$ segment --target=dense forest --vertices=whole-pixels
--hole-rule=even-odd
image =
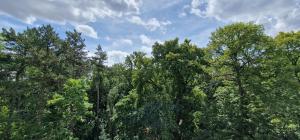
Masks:
[[[203,48],[197,46],[187,39],[181,41],[177,38],[160,43],[153,44],[151,57],[142,52],[135,52],[126,57],[126,62],[110,66],[106,66],[107,56],[99,44],[93,57],[87,57],[85,41],[79,31],[66,31],[66,38],[61,38],[49,24],[38,27],[30,28],[18,33],[13,29],[3,29],[1,33],[0,66],[0,139],[59,140],[65,139],[100,140],[110,139],[115,140],[174,140],[229,139],[247,140],[254,139],[300,139],[300,31],[281,32],[274,36],[266,35],[263,26],[252,23],[235,23],[217,29],[211,35],[208,44]]]

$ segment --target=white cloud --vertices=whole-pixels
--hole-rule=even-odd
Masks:
[[[27,28],[26,27],[22,25],[18,24],[14,24],[8,21],[4,20],[0,20],[0,27],[3,28],[10,29],[8,28],[13,28],[17,31],[23,30]]]
[[[190,5],[184,5],[182,9],[182,13],[181,11],[178,15],[179,19],[180,18],[187,16],[187,10],[191,9],[190,8]]]
[[[28,16],[27,18],[26,16],[25,23],[29,24],[33,24],[36,20],[36,18],[32,16]]]
[[[212,17],[219,20],[226,22],[230,22],[243,21],[245,22],[252,21],[259,24],[264,24],[271,35],[279,31],[287,31],[300,29],[300,1],[298,0],[250,0],[229,0],[231,1],[225,0],[192,0],[190,7],[190,13],[202,17]]]
[[[118,63],[123,63],[125,60],[126,56],[131,55],[127,52],[118,50],[112,50],[110,51],[106,51],[107,56],[107,60],[105,61],[105,65],[110,66],[111,66]],[[85,50],[87,52],[87,56],[90,57],[96,56],[95,55],[96,50],[89,50],[91,51]]]
[[[141,41],[141,42],[143,45],[140,50],[140,51],[144,52],[149,56],[151,55],[152,49],[152,44],[153,46],[155,42],[161,42],[161,41],[157,39],[153,39],[143,34],[142,33],[139,37]]]
[[[139,8],[141,4],[141,0],[0,0],[0,15],[5,15],[14,17],[28,24],[32,24],[38,20],[42,20],[55,23],[62,24],[70,23],[72,25],[78,30],[84,34],[88,36],[93,38],[97,38],[97,32],[91,27],[85,24],[99,20],[97,19],[108,18],[120,18],[124,16],[139,15]]]
[[[106,41],[110,41],[112,39],[108,36],[106,36],[105,39]]]
[[[121,39],[120,42],[124,44],[132,45],[133,44],[132,40],[128,39]]]
[[[124,38],[123,39],[119,39],[113,42],[111,46],[111,47],[118,48],[122,47],[131,46],[133,44],[132,40]]]
[[[161,9],[165,9],[175,6],[179,4],[183,1],[185,0],[160,0],[160,3],[163,3],[159,6],[157,6],[157,3],[154,3],[156,8]]]
[[[146,46],[142,46],[140,49],[140,51],[146,53],[146,56],[150,57],[151,56],[152,48],[153,47]]]
[[[144,26],[147,29],[151,31],[154,31],[158,29],[165,30],[165,27],[168,25],[172,24],[171,22],[167,20],[168,21],[160,21],[155,18],[151,18],[151,19],[145,21],[143,20],[138,16],[133,16],[127,20],[130,22],[138,25]]]
[[[185,12],[181,12],[183,13],[178,14],[178,17],[182,18],[180,17],[185,17],[187,14]]]
[[[161,41],[157,39],[153,39],[143,34],[142,33],[139,37],[141,41],[141,42],[143,45],[150,46],[150,47],[156,42],[161,42]]]
[[[153,43],[153,40],[152,40],[148,37],[146,35],[142,34],[141,36],[140,34],[140,39],[143,45],[144,44],[148,46],[149,46],[153,45],[154,41]]]
[[[107,58],[108,58],[106,63],[108,66],[112,66],[113,64],[120,63],[124,62],[126,56],[130,54],[127,52],[131,52],[128,50],[132,49],[133,41],[131,39],[125,38],[117,39],[113,39],[109,38],[111,39],[109,40],[113,42],[109,45],[103,47],[106,48],[107,52]]]
[[[140,51],[144,52],[148,55],[150,55],[152,51],[152,47],[150,47],[154,44],[154,40],[150,39],[150,38],[143,34],[141,36],[140,34],[140,39],[142,44],[147,46],[142,46],[140,49]]]
[[[125,38],[122,38],[118,39],[112,39],[110,40],[111,44],[109,44],[103,47],[108,48],[106,49],[110,51],[111,50],[129,51],[132,51],[134,49],[133,46],[133,41],[131,39]]]
[[[141,3],[139,0],[0,0],[0,14],[4,14],[12,16],[20,19],[27,23],[33,23],[37,19],[41,19],[51,21],[58,23],[65,23],[67,22],[84,24],[90,22],[95,22],[99,18],[110,17],[114,18],[115,17],[121,17],[124,15],[134,15],[139,14],[139,7]]]
[[[94,57],[95,56],[95,52],[93,51],[86,51],[87,53],[87,57]]]
[[[81,32],[85,35],[96,39],[98,38],[98,34],[97,33],[91,26],[87,25],[76,25],[76,27],[75,27],[77,31]]]
[[[205,12],[203,8],[205,8],[206,1],[204,0],[192,0],[191,5],[191,9],[190,13],[193,14],[197,15],[198,16],[205,16]],[[202,5],[202,9],[201,7]]]
[[[122,51],[114,50],[112,51],[107,51],[107,55],[108,59],[107,60],[107,64],[108,66],[112,66],[113,64],[120,63],[124,62],[127,55],[129,55],[129,53]]]

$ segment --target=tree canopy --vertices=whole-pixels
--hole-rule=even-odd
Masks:
[[[29,28],[21,32],[16,32],[13,28],[3,29],[0,35],[0,138],[8,140],[13,139],[58,139],[81,139],[86,140],[95,139],[127,140],[142,139],[148,140],[223,139],[300,139],[300,31],[281,32],[275,37],[265,34],[263,26],[250,23],[235,23],[219,28],[213,32],[206,47],[201,48],[188,39],[181,41],[177,38],[160,43],[156,42],[152,47],[152,55],[149,56],[142,52],[135,52],[127,56],[124,62],[110,66],[106,65],[107,55],[99,44],[93,57],[88,57],[85,42],[80,33],[75,30],[66,32],[66,38],[61,38],[51,25]]]

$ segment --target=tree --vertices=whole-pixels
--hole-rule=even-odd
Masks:
[[[204,53],[202,49],[196,47],[196,45],[191,44],[190,40],[186,40],[181,44],[178,43],[178,39],[167,41],[163,44],[156,43],[153,47],[153,51],[154,61],[159,66],[161,70],[165,70],[163,77],[166,81],[170,81],[171,90],[169,94],[170,94],[174,107],[175,119],[176,125],[175,123],[176,128],[173,133],[173,138],[178,139],[189,138],[193,136],[193,131],[196,127],[193,125],[193,117],[194,116],[190,115],[199,110],[199,106],[190,104],[189,98],[193,95],[192,90],[201,83],[206,74],[203,69],[207,63],[204,59]]]
[[[265,127],[264,121],[265,123],[269,120],[261,120],[261,118],[268,118],[268,116],[263,117],[259,117],[256,111],[264,111],[263,106],[264,101],[261,101],[259,97],[264,93],[258,89],[262,89],[260,86],[260,70],[262,67],[261,60],[264,59],[265,52],[270,45],[270,38],[264,34],[262,26],[249,23],[235,23],[218,29],[216,32],[212,33],[211,40],[209,44],[209,52],[211,59],[211,63],[213,68],[211,72],[212,77],[223,82],[223,86],[218,88],[216,95],[219,100],[224,100],[227,102],[223,102],[221,110],[228,118],[224,118],[228,128],[222,128],[225,129],[229,129],[230,137],[241,139],[246,138],[254,138],[257,134],[256,130],[263,130],[260,126]]]
[[[284,33],[283,32],[279,33],[276,37],[276,42],[281,52],[287,59],[291,66],[291,69],[293,72],[295,78],[300,84],[300,68],[299,64],[300,54],[300,31],[296,32]]]
[[[100,128],[100,121],[102,121],[106,120],[104,113],[106,112],[106,104],[107,92],[104,86],[105,74],[106,67],[104,64],[105,60],[107,59],[107,55],[106,54],[102,49],[100,45],[97,46],[97,51],[95,52],[95,56],[92,57],[93,73],[92,89],[90,92],[90,96],[94,105],[95,115],[95,125],[93,133],[94,137],[94,139],[97,139],[99,136],[101,131]]]
[[[67,31],[66,34],[67,38],[65,40],[64,45],[69,47],[67,47],[67,51],[70,51],[66,54],[67,56],[66,58],[72,69],[69,71],[72,72],[72,77],[75,78],[79,78],[85,74],[86,74],[87,66],[86,64],[87,60],[87,52],[84,50],[86,46],[85,46],[84,42],[85,40],[81,37],[81,33],[80,33],[75,30],[73,32]]]
[[[13,29],[4,29],[0,34],[0,138],[7,139],[112,139],[143,139],[147,140],[170,139],[180,140],[189,139],[300,139],[300,108],[300,70],[299,66],[300,50],[300,32],[283,32],[274,37],[267,36],[264,32],[263,26],[250,23],[234,23],[220,28],[211,34],[208,46],[204,48],[200,48],[187,39],[180,43],[178,38],[160,43],[155,43],[152,47],[152,57],[140,52],[134,52],[126,57],[125,62],[110,66],[106,66],[107,55],[98,44],[94,57],[87,57],[84,40],[76,30],[66,32],[66,38],[60,38],[51,25],[44,25],[17,32]]]
[[[264,87],[267,87],[269,93],[267,97],[271,102],[267,107],[272,109],[270,111],[271,117],[271,124],[273,132],[275,136],[281,139],[299,139],[299,120],[297,119],[299,115],[299,101],[300,97],[299,94],[299,90],[300,86],[298,78],[299,73],[298,69],[299,65],[299,32],[290,32],[286,33],[280,32],[275,38],[275,44],[273,49],[268,52],[268,57],[265,61],[268,67],[266,69],[269,71],[264,74],[269,76],[268,81],[264,82]]]
[[[46,119],[47,125],[47,139],[75,139],[76,134],[73,132],[76,132],[76,123],[81,122],[87,122],[86,118],[92,114],[91,109],[92,105],[88,101],[88,97],[86,91],[88,86],[85,80],[81,80],[69,79],[64,86],[64,91],[61,93],[55,93],[52,98],[47,101],[48,110]],[[85,126],[90,124],[84,123]],[[84,134],[84,131],[79,132]]]
[[[59,53],[68,48],[58,36],[58,35],[50,25],[44,25],[36,28],[29,28],[22,32],[17,33],[12,29],[7,30],[3,28],[4,43],[4,50],[2,51],[5,57],[3,62],[1,57],[1,73],[5,74],[3,84],[3,101],[5,101],[8,108],[7,124],[5,127],[4,135],[6,139],[19,139],[23,138],[34,139],[38,139],[42,137],[45,132],[43,118],[45,115],[45,109],[47,105],[47,100],[52,96],[54,92],[59,92],[63,90],[64,82],[71,76],[65,72],[68,71],[68,67],[64,67],[70,64],[62,59],[68,54]]]

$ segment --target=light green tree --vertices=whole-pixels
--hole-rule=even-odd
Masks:
[[[76,124],[81,122],[85,122],[84,125],[88,125],[86,118],[92,115],[92,110],[91,112],[92,105],[88,101],[86,90],[87,90],[88,86],[85,80],[81,80],[70,79],[64,86],[63,92],[54,94],[51,99],[47,101],[48,111],[46,119],[47,125],[47,134],[46,139],[76,139],[76,134],[73,133],[76,128]],[[84,133],[83,131],[79,133]]]

